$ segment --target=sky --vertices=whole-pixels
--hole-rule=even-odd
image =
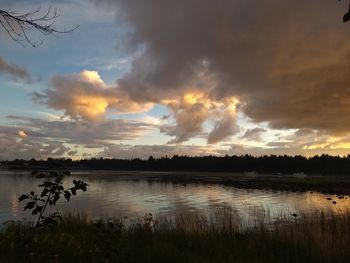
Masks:
[[[96,157],[115,158],[141,158],[181,155],[250,155],[280,154],[312,156],[317,154],[348,155],[350,150],[350,25],[341,21],[348,7],[347,1],[311,0],[279,1],[213,0],[65,0],[61,1],[25,0],[0,0],[0,9],[23,13],[40,8],[43,13],[51,6],[60,10],[60,15],[55,22],[56,29],[65,30],[80,26],[70,33],[47,37],[30,30],[29,35],[33,41],[44,41],[39,47],[22,46],[12,40],[0,26],[0,160],[60,157],[76,159]]]

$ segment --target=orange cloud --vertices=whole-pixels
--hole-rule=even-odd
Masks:
[[[79,73],[66,76],[59,76],[57,75],[52,78],[52,88],[47,90],[44,94],[34,94],[34,99],[46,104],[56,110],[64,110],[65,115],[69,116],[74,119],[81,119],[95,122],[104,119],[107,112],[109,110],[119,113],[134,113],[147,111],[152,108],[153,104],[151,103],[138,103],[131,100],[127,94],[116,87],[107,85],[100,77],[98,73],[99,72],[86,70]]]

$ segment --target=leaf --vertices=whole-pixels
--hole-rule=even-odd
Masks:
[[[35,206],[36,202],[28,202],[26,206],[25,205],[24,210],[29,209],[31,209]]]
[[[52,187],[53,183],[49,182],[50,181],[46,181],[41,184],[37,186],[41,187]]]
[[[41,196],[42,197],[47,196],[47,195],[49,191],[50,190],[46,188],[42,191]]]
[[[57,176],[55,179],[55,183],[61,183],[62,179],[62,176]]]
[[[76,188],[71,188],[71,191],[73,195],[76,195]]]
[[[32,211],[32,215],[34,215],[41,212],[43,208],[43,206],[36,206],[36,208]]]
[[[57,204],[56,203],[60,198],[60,194],[59,193],[55,193],[55,195],[53,197],[52,202],[53,200],[53,205]]]
[[[64,196],[68,202],[70,200],[71,194],[70,192],[66,190],[65,192],[64,190]]]
[[[18,201],[20,202],[29,198],[29,196],[25,194],[23,194],[19,197]]]
[[[85,192],[87,191],[87,188],[88,184],[84,183],[81,187],[82,191]]]

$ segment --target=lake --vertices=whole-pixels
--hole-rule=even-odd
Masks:
[[[167,182],[161,179],[170,173],[131,172],[82,171],[84,172],[73,172],[71,177],[64,178],[64,186],[70,186],[73,179],[82,179],[90,185],[87,192],[79,192],[77,196],[73,197],[68,205],[60,203],[57,208],[66,212],[83,214],[95,219],[100,218],[123,217],[134,218],[141,217],[148,213],[158,216],[197,215],[209,216],[215,213],[219,208],[229,206],[241,216],[248,220],[253,219],[259,213],[267,214],[271,216],[283,214],[289,216],[293,213],[309,213],[316,210],[332,211],[336,213],[342,213],[350,210],[350,199],[346,196],[340,200],[336,195],[329,195],[316,192],[298,192],[286,191],[241,189],[217,183],[193,183]],[[32,190],[37,191],[37,185],[40,181],[28,172],[10,171],[0,171],[0,224],[8,220],[33,219],[28,211],[23,211],[24,203],[19,203],[18,198],[21,194],[30,192]],[[331,202],[326,198],[332,198]],[[331,203],[336,200],[336,204]]]

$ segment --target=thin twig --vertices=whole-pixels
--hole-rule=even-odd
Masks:
[[[37,42],[32,40],[29,35],[29,31],[35,30],[45,35],[50,35],[69,33],[77,29],[80,26],[76,26],[68,30],[60,30],[55,27],[56,18],[58,18],[61,14],[59,9],[50,7],[48,9],[43,15],[39,15],[41,8],[41,7],[33,11],[22,14],[18,14],[17,12],[9,10],[0,10],[0,28],[2,27],[13,40],[18,43],[24,46],[25,43],[29,44],[34,47],[41,45],[42,41]]]

